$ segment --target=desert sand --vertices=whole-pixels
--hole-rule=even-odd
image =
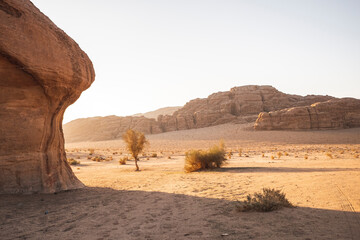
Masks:
[[[80,161],[79,165],[71,166],[76,176],[85,184],[86,188],[51,194],[17,195],[0,195],[0,239],[354,239],[360,239],[360,128],[325,131],[252,131],[251,125],[227,124],[206,128],[171,132],[147,136],[150,142],[139,162],[141,171],[135,172],[134,161],[130,160],[126,165],[119,165],[118,160],[127,155],[122,140],[72,143],[66,144],[67,157]],[[185,152],[191,149],[204,149],[216,143],[223,138],[228,152],[232,152],[231,158],[224,167],[220,169],[188,173],[183,172]],[[247,195],[260,191],[264,186],[282,190],[296,208],[286,208],[271,212],[238,212],[236,208],[237,202],[245,199]],[[109,160],[98,162],[87,159],[92,148],[94,152],[92,156],[102,156]],[[157,157],[151,157],[152,153],[157,153]],[[283,153],[279,160],[278,152]]]

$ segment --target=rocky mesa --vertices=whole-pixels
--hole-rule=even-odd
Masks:
[[[333,99],[328,101],[315,103],[311,105],[299,107],[288,108],[277,111],[265,112],[260,113],[255,123],[254,128],[257,130],[290,130],[325,129],[332,129],[349,128],[360,127],[360,100],[352,98],[345,98],[341,99]]]
[[[66,160],[62,127],[62,120],[65,109],[79,98],[81,92],[88,88],[94,80],[95,74],[91,61],[75,42],[44,15],[29,1],[6,0],[0,2],[0,124],[0,193],[23,193],[42,192],[47,193],[83,187],[82,183],[76,178]]]
[[[129,128],[142,131],[147,134],[152,134],[173,131],[207,127],[231,122],[236,123],[246,123],[253,122],[257,119],[259,112],[266,112],[278,110],[290,107],[304,106],[333,99],[333,97],[312,95],[306,96],[292,95],[283,93],[271,86],[263,86],[252,85],[248,86],[235,87],[228,91],[211,94],[208,98],[191,100],[184,106],[176,111],[171,115],[159,115],[157,120],[143,117],[120,117],[114,116],[79,119],[75,120],[64,125],[64,131],[67,143],[68,142],[110,140],[120,138],[123,133]]]

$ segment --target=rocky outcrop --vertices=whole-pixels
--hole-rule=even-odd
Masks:
[[[236,123],[245,123],[254,122],[261,111],[272,111],[290,107],[309,105],[316,102],[325,101],[334,98],[329,96],[315,96],[313,95],[304,97],[296,95],[285,94],[270,86],[244,86],[232,88],[230,91],[215,93],[204,99],[196,99],[189,102],[171,115],[159,115],[157,121],[143,117],[120,117],[114,116],[78,119],[64,125],[64,131],[67,142],[90,141],[110,140],[120,138],[125,131],[130,128],[144,132],[146,134],[151,134],[172,131],[207,127],[231,122]]]
[[[182,108],[177,111],[171,116],[159,116],[158,120],[163,130],[168,131],[180,130],[206,127],[231,122],[252,122],[256,120],[257,116],[260,112],[266,112],[278,110],[289,107],[304,106],[317,102],[326,101],[333,98],[329,96],[318,96],[312,95],[303,97],[303,96],[285,94],[270,86],[261,86],[251,85],[249,86],[235,87],[228,91],[215,93],[204,99],[196,99],[189,102]]]
[[[158,123],[155,119],[151,119],[143,117],[132,117],[130,116],[126,117],[110,116],[105,117],[97,117],[81,119],[77,119],[68,123],[64,125],[64,133],[67,142],[92,141],[110,140],[115,139],[121,138],[123,133],[130,128],[148,134],[160,133],[163,132]]]
[[[260,113],[254,127],[257,130],[295,130],[318,129],[334,129],[347,128],[360,127],[360,100],[351,98],[345,98],[341,99],[335,99],[324,102],[316,103],[308,106],[289,108],[277,111],[269,112],[270,113],[264,112]]]
[[[74,41],[58,28],[29,1],[0,0],[0,157],[0,193],[19,193],[42,192],[47,193],[82,187],[82,183],[76,178],[66,161],[62,128],[62,120],[65,109],[79,97],[82,91],[88,88],[94,80],[95,74],[90,60]]]

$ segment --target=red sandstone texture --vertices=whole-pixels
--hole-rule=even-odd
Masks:
[[[156,120],[143,117],[132,117],[134,116],[122,117],[112,116],[81,119],[75,120],[64,125],[64,129],[65,137],[67,142],[94,141],[108,140],[121,138],[121,136],[127,129],[132,128],[143,132],[146,134],[153,134],[172,131],[207,127],[227,123],[247,123],[254,122],[260,112],[279,110],[284,108],[309,105],[317,102],[326,101],[334,98],[329,96],[319,96],[313,95],[302,97],[304,96],[285,94],[270,86],[260,86],[253,85],[249,86],[235,87],[228,91],[215,93],[204,99],[196,99],[192,100],[171,115],[160,115]],[[92,129],[91,133],[87,129]]]
[[[30,1],[0,0],[0,159],[0,193],[20,193],[43,192],[48,193],[83,187],[82,183],[77,179],[66,161],[62,128],[62,120],[65,109],[79,98],[81,92],[88,88],[94,80],[95,76],[92,64],[88,57],[75,42],[45,16]]]
[[[360,127],[360,100],[352,98],[345,98],[341,99],[334,99],[324,102],[316,103],[308,106],[289,108],[277,111],[260,113],[254,127],[257,130],[299,130],[322,129],[336,129]]]

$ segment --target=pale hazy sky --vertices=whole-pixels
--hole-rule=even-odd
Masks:
[[[360,1],[354,0],[235,0],[116,0],[33,0],[34,4],[58,26],[74,39],[89,56],[95,68],[96,78],[92,86],[82,94],[79,100],[67,109],[65,113],[64,122],[83,117],[114,115],[122,116],[154,110],[161,107],[183,105],[189,100],[200,97],[206,97],[213,92],[226,91],[232,87],[251,84],[260,85],[271,85],[283,92],[302,95],[315,94],[360,98]]]

